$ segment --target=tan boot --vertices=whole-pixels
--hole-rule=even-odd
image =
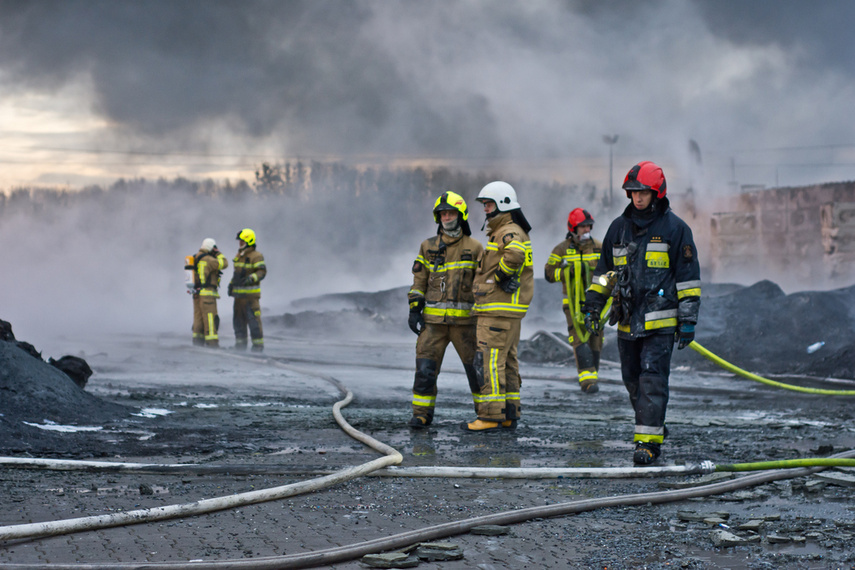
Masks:
[[[482,432],[489,431],[496,431],[502,429],[502,425],[498,422],[481,420],[482,419],[476,419],[475,421],[463,424],[463,429],[470,431]]]
[[[583,392],[587,394],[593,394],[598,392],[599,388],[596,380],[586,380],[581,382],[580,383],[580,387]]]

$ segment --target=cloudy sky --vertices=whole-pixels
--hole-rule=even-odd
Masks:
[[[734,180],[740,184],[792,185],[824,180],[855,179],[855,128],[849,114],[855,95],[855,42],[850,40],[855,4],[845,0],[752,2],[740,0],[437,0],[429,2],[389,0],[146,0],[0,0],[0,189],[20,184],[77,185],[134,176],[247,177],[261,161],[294,158],[339,159],[354,163],[439,159],[464,168],[499,167],[606,185],[608,150],[602,135],[619,134],[614,150],[616,179],[638,160],[652,159],[665,165],[671,189],[687,185],[718,190]],[[688,147],[691,139],[700,150],[701,165]]]

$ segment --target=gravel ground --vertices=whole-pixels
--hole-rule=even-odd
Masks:
[[[523,420],[516,432],[469,435],[458,426],[474,414],[461,367],[450,359],[441,378],[436,423],[426,431],[407,428],[414,342],[405,337],[346,342],[292,337],[270,330],[265,358],[186,347],[186,339],[165,335],[153,340],[128,338],[74,340],[65,351],[85,357],[95,371],[86,392],[130,412],[93,426],[100,431],[53,432],[53,440],[32,439],[28,449],[6,449],[6,455],[155,463],[195,463],[233,466],[220,473],[100,473],[6,468],[0,471],[0,525],[10,525],[94,515],[184,503],[283,485],[375,459],[380,455],[344,433],[334,422],[331,406],[343,396],[329,378],[338,379],[354,393],[354,400],[342,413],[353,427],[402,452],[405,466],[550,467],[627,467],[631,460],[632,416],[617,368],[604,364],[602,390],[591,397],[580,392],[572,370],[558,366],[524,366]],[[622,479],[503,479],[362,477],[316,492],[199,516],[44,538],[0,542],[0,564],[131,563],[243,559],[309,552],[494,513],[595,498],[666,490],[713,480],[719,475]],[[459,546],[462,560],[421,562],[419,568],[853,568],[852,540],[855,533],[855,504],[845,469],[831,469],[819,474],[774,482],[722,495],[665,504],[607,508],[571,516],[540,518],[510,526],[508,534],[497,536],[462,534],[441,539]],[[679,465],[708,460],[721,464],[823,456],[855,447],[855,415],[850,398],[805,395],[683,366],[674,371],[663,465]],[[720,524],[748,542],[742,546],[715,546]],[[361,560],[336,563],[335,568],[366,568]],[[268,473],[247,474],[244,466],[267,467]]]

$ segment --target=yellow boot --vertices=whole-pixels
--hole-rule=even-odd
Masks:
[[[501,423],[492,421],[488,421],[480,419],[476,419],[475,421],[463,424],[463,429],[470,431],[482,432],[489,431],[495,431],[503,429]]]

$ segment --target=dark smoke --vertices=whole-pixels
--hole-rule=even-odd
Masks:
[[[847,116],[853,93],[852,70],[853,43],[848,38],[855,5],[848,2],[805,3],[792,0],[770,3],[707,0],[651,2],[539,1],[414,2],[358,0],[151,0],[144,2],[105,0],[6,0],[0,3],[0,68],[7,89],[52,91],[73,82],[91,83],[98,112],[113,121],[111,140],[90,142],[121,149],[194,150],[230,146],[239,152],[262,148],[293,157],[432,156],[460,159],[603,158],[602,133],[620,133],[615,166],[621,172],[640,159],[655,159],[670,167],[673,179],[687,167],[686,140],[696,139],[715,169],[707,185],[723,185],[721,173],[736,154],[741,183],[769,183],[780,174],[782,185],[841,179],[839,157],[813,153],[804,165],[788,156],[739,155],[746,150],[851,143],[851,129],[838,117]],[[599,179],[602,172],[570,172],[577,183]],[[213,133],[230,132],[231,141],[212,141]]]

